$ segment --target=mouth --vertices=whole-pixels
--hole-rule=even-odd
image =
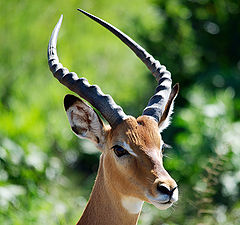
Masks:
[[[159,193],[156,197],[148,193],[146,196],[147,197],[149,201],[148,202],[152,204],[157,208],[161,210],[163,210],[167,209],[173,205],[177,200],[178,202],[178,190],[176,187],[171,194],[165,194]]]
[[[166,202],[160,202],[155,200],[151,200],[150,203],[152,204],[157,208],[161,210],[163,210],[167,209],[173,205],[173,201],[172,203],[170,200]]]

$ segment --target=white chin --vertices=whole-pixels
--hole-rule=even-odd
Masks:
[[[161,210],[165,210],[172,206],[172,203],[163,204],[156,202],[151,202],[155,207]]]

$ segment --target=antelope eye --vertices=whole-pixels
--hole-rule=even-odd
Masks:
[[[118,145],[113,146],[112,148],[114,152],[117,157],[120,157],[124,155],[129,154],[128,151],[125,150],[125,149]]]

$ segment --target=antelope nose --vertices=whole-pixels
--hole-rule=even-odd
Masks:
[[[167,186],[163,184],[158,184],[157,187],[157,189],[160,193],[170,195],[171,193],[171,192],[168,186]]]
[[[178,188],[176,185],[175,187],[171,189],[171,188],[164,184],[158,184],[157,187],[158,192],[162,193],[160,194],[165,194],[169,196],[169,201],[174,202],[176,202],[178,199]]]

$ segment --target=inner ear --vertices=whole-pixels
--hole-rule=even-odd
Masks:
[[[169,126],[170,122],[170,117],[173,111],[174,101],[178,94],[179,90],[179,83],[175,84],[170,93],[168,101],[166,105],[163,113],[160,120],[158,125],[161,131],[167,127]]]
[[[70,124],[73,132],[79,137],[81,138],[85,138],[90,140],[96,144],[98,148],[102,149],[105,142],[105,130],[104,125],[102,121],[98,115],[91,106],[90,106],[79,98],[73,95],[66,95],[64,99],[64,105],[68,118]]]

